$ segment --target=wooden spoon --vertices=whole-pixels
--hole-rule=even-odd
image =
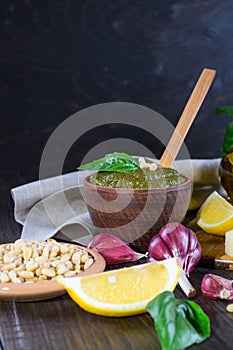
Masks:
[[[172,164],[177,155],[184,140],[194,120],[210,87],[214,79],[216,72],[215,70],[205,68],[202,72],[186,105],[175,129],[162,156],[160,160],[159,165],[163,167],[169,168]]]

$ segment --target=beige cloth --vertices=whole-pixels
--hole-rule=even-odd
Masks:
[[[82,187],[83,179],[91,172],[83,171],[67,174],[26,184],[12,189],[11,193],[15,204],[14,211],[15,220],[23,225],[21,235],[22,238],[29,239],[34,239],[42,241],[54,236],[70,241],[78,242],[83,244],[87,244],[94,234],[97,232],[90,219],[80,188]]]
[[[21,237],[27,239],[33,239],[42,241],[54,236],[69,241],[77,242],[86,245],[89,241],[98,231],[92,223],[82,196],[82,186],[84,177],[91,173],[87,171],[78,171],[67,174],[26,184],[12,189],[11,192],[14,203],[14,212],[15,220],[22,225],[22,230]],[[179,160],[174,163],[174,167],[180,172],[188,175],[192,178],[194,186],[192,201],[194,201],[194,207],[198,207],[208,194],[215,189],[219,189],[218,170],[220,159],[216,159],[202,160],[194,159],[192,160]],[[200,196],[200,190],[202,197]]]

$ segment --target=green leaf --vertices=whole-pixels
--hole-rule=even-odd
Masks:
[[[233,122],[229,123],[225,132],[224,138],[223,140],[222,153],[225,154],[229,149],[233,147]]]
[[[233,106],[223,106],[225,107],[220,107],[215,109],[214,114],[217,115],[224,114],[222,115],[227,115],[233,117]]]
[[[160,294],[148,303],[147,310],[153,319],[160,343],[163,350],[181,350],[195,343],[200,343],[210,336],[210,322],[208,316],[204,313],[199,305],[192,301],[189,301],[176,299],[173,293],[167,291]]]
[[[82,165],[77,168],[79,170],[93,170],[104,171],[125,172],[131,172],[136,170],[140,167],[138,161],[126,153],[115,152],[105,155],[104,157],[89,163]]]
[[[226,129],[223,141],[222,150],[222,154],[225,154],[229,149],[233,147],[233,122],[231,122],[227,127],[227,129]],[[233,106],[223,106],[225,107],[220,107],[216,109],[215,108],[214,114],[217,115],[226,115],[232,117],[233,117]]]

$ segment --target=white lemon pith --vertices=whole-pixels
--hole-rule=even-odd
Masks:
[[[127,316],[146,312],[146,306],[148,302],[160,293],[166,290],[173,291],[177,284],[181,269],[176,259],[174,258],[157,262],[148,263],[127,268],[123,268],[100,273],[93,275],[81,277],[67,278],[57,278],[57,280],[67,291],[73,300],[80,306],[87,311],[101,315],[110,316]]]
[[[226,231],[233,229],[233,206],[224,198],[215,191],[213,191],[200,208],[197,215],[197,224],[205,231],[209,233],[220,235],[225,235]]]

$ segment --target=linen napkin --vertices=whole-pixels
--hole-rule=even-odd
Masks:
[[[51,237],[55,236],[64,240],[76,242],[86,245],[95,233],[97,233],[97,229],[93,226],[80,190],[82,186],[84,178],[93,172],[85,171],[77,172],[76,172],[37,181],[11,189],[11,194],[14,201],[14,219],[22,225],[21,237],[25,239],[33,239],[43,241]]]
[[[54,236],[61,239],[82,244],[87,245],[91,238],[100,231],[93,225],[89,215],[82,195],[83,181],[85,177],[94,172],[86,171],[78,171],[33,182],[11,189],[11,194],[14,201],[14,219],[22,225],[21,237],[27,239],[32,239],[42,241]],[[180,160],[174,161],[174,167],[181,173],[187,174],[192,178],[193,184],[193,191],[190,209],[195,209],[200,206],[209,193],[215,189],[222,191],[218,178],[218,169],[220,158],[204,160],[202,159]]]

